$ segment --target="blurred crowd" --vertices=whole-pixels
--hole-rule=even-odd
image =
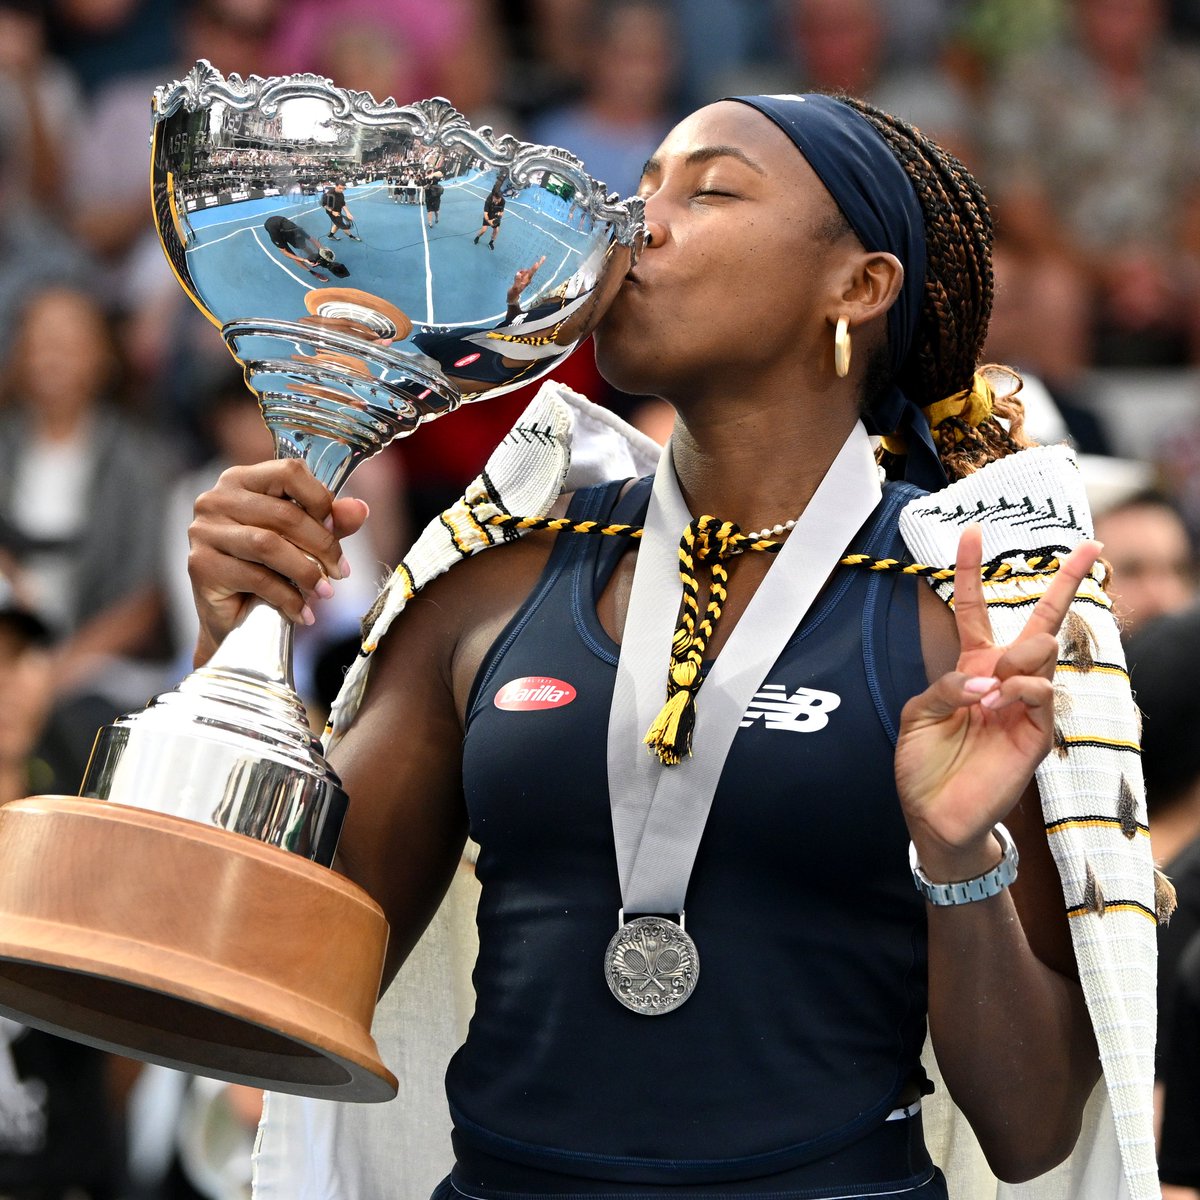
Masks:
[[[226,75],[313,72],[381,99],[445,95],[474,121],[575,152],[594,176],[625,196],[636,188],[642,165],[677,118],[708,99],[749,92],[849,91],[909,120],[955,151],[984,183],[996,216],[996,308],[986,357],[1022,371],[1034,436],[1077,446],[1094,505],[1145,721],[1146,767],[1155,855],[1180,884],[1181,915],[1164,939],[1162,1069],[1166,1098],[1164,1174],[1179,1198],[1200,1194],[1200,994],[1200,709],[1190,670],[1200,645],[1194,574],[1200,498],[1200,0],[289,0],[0,0],[0,686],[0,799],[77,789],[96,728],[172,684],[188,669],[194,630],[185,565],[191,501],[226,465],[269,457],[271,440],[221,341],[172,278],[153,231],[147,184],[151,93],[205,57]],[[0,1200],[247,1195],[246,1154],[255,1098],[147,1072],[0,1020]],[[527,390],[472,407],[390,448],[356,473],[350,487],[373,507],[350,576],[298,644],[298,679],[316,714],[329,703],[373,586],[412,530],[456,496],[529,398]],[[616,393],[597,377],[586,347],[558,375],[658,435],[670,424],[653,402]],[[1110,379],[1124,380],[1119,406],[1097,404]],[[1166,379],[1182,401],[1154,408]],[[1139,403],[1170,418],[1148,429]]]

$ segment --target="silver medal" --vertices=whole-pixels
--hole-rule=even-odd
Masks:
[[[620,1003],[632,1011],[644,1015],[660,1015],[676,1008],[689,998],[695,988],[699,973],[698,953],[694,942],[681,925],[662,917],[644,916],[622,923],[608,945],[605,956],[605,973],[609,988]]]

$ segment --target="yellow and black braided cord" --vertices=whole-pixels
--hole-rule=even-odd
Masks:
[[[665,766],[677,765],[690,750],[695,719],[695,698],[703,679],[703,658],[719,621],[727,595],[728,572],[723,562],[746,552],[777,553],[783,542],[767,538],[750,538],[734,523],[706,515],[692,521],[684,532],[679,545],[680,578],[683,586],[683,600],[672,644],[666,702],[643,739]],[[565,517],[532,518],[497,513],[482,523],[510,532],[541,530],[640,538],[644,529],[627,524],[572,520]],[[842,557],[839,565],[917,576],[939,581],[952,580],[956,569],[854,553]],[[1043,576],[1058,569],[1059,559],[1050,551],[1024,555],[1025,569],[1020,571],[1009,562],[998,560],[982,565],[981,576],[984,581]],[[699,609],[700,586],[696,578],[696,564],[703,562],[709,564],[710,578],[708,599],[702,618]]]
[[[720,619],[727,596],[728,574],[723,561],[742,553],[743,547],[736,539],[740,536],[736,525],[711,516],[703,516],[691,522],[681,537],[679,549],[680,576],[683,587],[683,603],[673,639],[665,704],[643,738],[665,765],[677,765],[691,749],[692,732],[695,724],[695,698],[703,678],[702,669],[706,650]],[[708,600],[703,617],[699,616],[699,584],[696,578],[696,563],[708,562],[711,575]]]
[[[593,521],[573,521],[566,517],[550,518],[519,517],[507,514],[498,514],[483,520],[486,525],[513,531],[546,531],[618,536],[639,540],[643,531],[641,526]],[[935,566],[851,552],[840,560],[840,565],[928,578],[938,582],[954,579],[954,567]],[[982,565],[981,578],[986,582],[1053,573],[1060,565],[1058,557],[1051,552],[1023,554],[1026,569],[1019,569],[1007,561],[995,561]],[[730,525],[734,532],[726,539],[732,548],[726,557],[745,552],[777,553],[782,547],[784,542],[771,539],[752,540],[735,525]],[[699,518],[716,522],[716,517]]]

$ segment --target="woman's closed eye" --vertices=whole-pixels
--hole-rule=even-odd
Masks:
[[[736,199],[741,198],[741,194],[723,187],[706,185],[697,188],[692,194],[692,199],[711,199],[715,198]]]

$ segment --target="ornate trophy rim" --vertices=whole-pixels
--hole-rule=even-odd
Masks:
[[[438,96],[400,105],[390,96],[380,103],[369,92],[337,87],[330,79],[313,73],[266,78],[256,75],[223,74],[206,59],[199,59],[183,78],[156,88],[153,94],[154,120],[158,124],[182,109],[196,113],[219,101],[236,111],[256,110],[270,117],[285,100],[304,97],[328,100],[335,118],[349,119],[367,128],[402,128],[429,146],[436,141],[448,146],[463,146],[495,168],[505,168],[516,183],[524,187],[533,171],[551,170],[568,178],[575,188],[575,202],[597,221],[611,223],[616,242],[632,247],[642,230],[644,203],[637,197],[621,199],[602,182],[591,177],[581,159],[563,148],[521,141],[512,134],[497,134],[490,125],[476,126],[446,98]]]

